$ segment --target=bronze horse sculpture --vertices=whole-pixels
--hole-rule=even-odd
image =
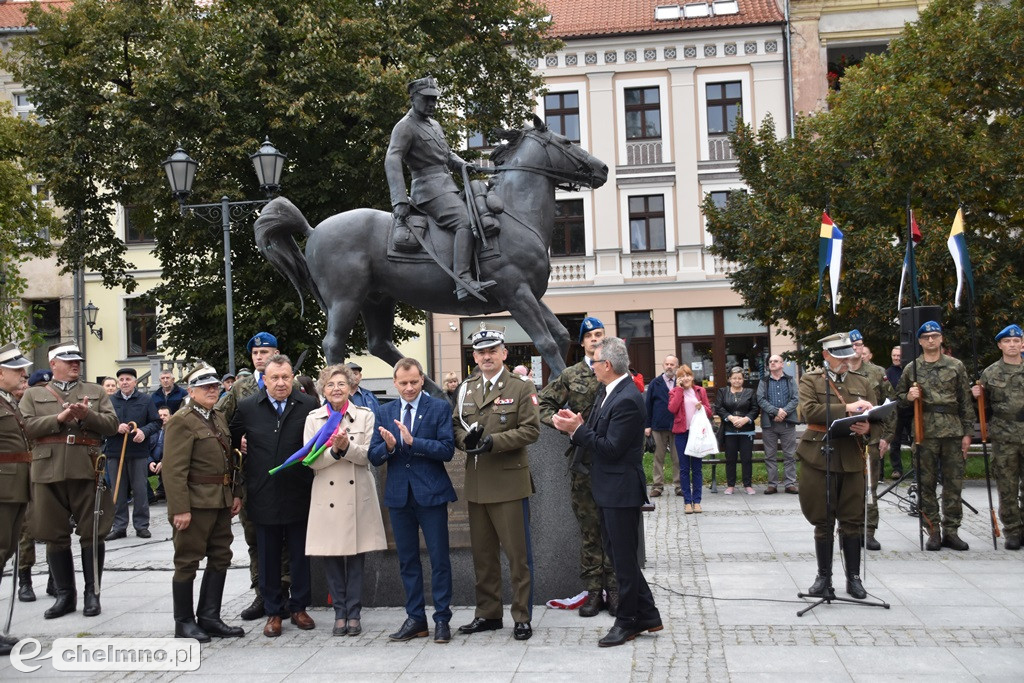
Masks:
[[[554,223],[556,187],[600,187],[607,179],[607,166],[572,142],[548,129],[535,115],[533,127],[499,132],[504,141],[491,155],[495,175],[493,191],[502,201],[506,210],[499,214],[500,230],[478,257],[479,278],[497,281],[486,302],[473,299],[457,300],[450,277],[429,257],[407,259],[391,250],[392,214],[364,207],[334,215],[311,228],[299,210],[286,198],[277,198],[267,205],[255,223],[256,242],[262,254],[300,293],[303,286],[309,289],[329,320],[322,347],[329,364],[345,361],[348,338],[358,316],[362,316],[370,352],[393,366],[402,356],[392,341],[396,300],[427,311],[469,316],[508,311],[527,333],[556,377],[564,370],[570,339],[568,332],[541,299],[547,289],[550,270],[549,250]],[[441,262],[451,263],[452,234],[431,228],[427,237]],[[299,249],[294,236],[307,237],[305,256]]]

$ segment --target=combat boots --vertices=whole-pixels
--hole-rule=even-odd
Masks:
[[[82,548],[82,558],[84,581],[84,595],[83,616],[90,617],[97,616],[101,613],[101,609],[99,596],[96,592],[96,584],[101,580],[104,561],[105,545],[101,542],[91,546]],[[100,576],[94,576],[93,557],[93,551],[97,552],[97,563]]]
[[[221,607],[226,575],[225,571],[216,572],[208,569],[204,571],[199,597],[198,608],[196,612],[198,627],[213,637],[240,637],[244,635],[242,627],[230,627],[221,620]]]
[[[1004,546],[1006,550],[1016,551],[1021,549],[1021,538],[1020,534],[1007,534],[1005,540]]]
[[[193,581],[172,581],[173,612],[175,625],[175,638],[190,638],[202,643],[210,642],[211,638],[205,631],[196,624],[193,606]]]
[[[932,532],[929,536],[925,544],[925,550],[930,551],[939,551],[942,546],[942,542],[940,534],[937,532]]]
[[[19,585],[18,594],[18,600],[22,602],[34,602],[36,599],[32,584],[31,569],[23,569],[18,571],[18,581]]]
[[[867,595],[862,583],[859,573],[861,554],[861,536],[842,536],[842,543],[846,580],[846,593],[857,599],[864,599]]]
[[[966,551],[970,548],[966,542],[959,538],[957,532],[955,531],[944,533],[942,540],[941,545],[956,551]]]
[[[54,582],[56,596],[54,604],[44,612],[44,619],[50,619],[57,618],[76,611],[77,607],[77,599],[72,552],[70,548],[47,551],[47,560]]]
[[[586,599],[579,609],[579,617],[594,617],[599,613],[603,604],[602,594],[604,589],[599,588],[597,589],[588,591]]]
[[[834,594],[831,581],[833,557],[832,556],[831,539],[821,540],[815,539],[815,550],[818,570],[816,579],[806,594],[813,597],[829,597]]]
[[[881,545],[875,538],[875,529],[868,529],[867,534],[865,537],[864,546],[867,550],[876,551],[881,550]]]

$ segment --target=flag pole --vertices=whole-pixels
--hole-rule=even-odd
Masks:
[[[924,528],[925,520],[921,506],[921,475],[920,471],[921,461],[920,449],[923,438],[923,402],[920,397],[913,402],[914,412],[914,442],[912,448],[912,457],[914,461],[915,483],[917,494],[917,505],[920,551],[924,551]],[[905,208],[906,218],[906,238],[908,242],[909,266],[909,281],[911,309],[911,328],[917,323],[916,306],[917,280],[916,261],[914,249],[909,246],[913,239],[910,189],[908,189]],[[911,356],[910,362],[913,369],[912,386],[918,387],[917,378],[917,342],[912,328],[910,348]]]

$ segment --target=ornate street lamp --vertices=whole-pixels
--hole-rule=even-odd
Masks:
[[[101,342],[103,338],[103,332],[102,328],[95,328],[98,311],[98,307],[94,305],[90,299],[88,303],[83,310],[85,316],[85,320],[90,332]]]

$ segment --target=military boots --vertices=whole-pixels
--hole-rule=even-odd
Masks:
[[[833,559],[832,554],[831,539],[821,540],[815,539],[815,548],[818,570],[816,579],[812,585],[807,591],[807,595],[814,597],[832,597],[834,593],[831,580]]]
[[[863,599],[868,596],[863,586],[859,572],[861,556],[861,537],[857,536],[842,537],[842,542],[846,580],[846,593],[856,599]]]

